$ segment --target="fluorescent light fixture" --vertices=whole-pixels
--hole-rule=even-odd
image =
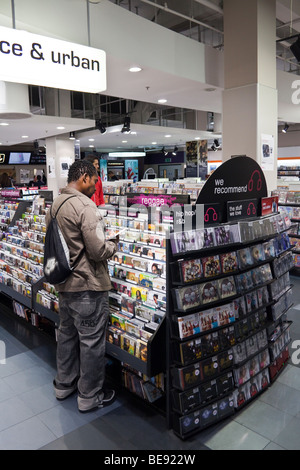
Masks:
[[[146,156],[146,153],[144,152],[111,152],[107,155],[110,157],[142,157]]]
[[[153,142],[150,144],[155,145],[157,144],[157,142]]]
[[[9,123],[3,122],[1,122],[0,125],[3,126],[9,126]]]
[[[63,130],[66,128],[63,126],[57,126],[57,130]]]
[[[172,136],[168,134],[169,135],[165,135],[166,138],[170,138]]]
[[[134,66],[130,68],[129,67],[129,71],[133,73],[136,73],[141,71],[142,69],[142,68],[138,66]]]
[[[23,135],[22,138],[25,138],[23,139],[30,137],[27,135]]]
[[[94,142],[95,139],[94,138],[90,138],[91,139],[87,139],[89,140],[87,141]]]
[[[163,104],[167,102],[167,99],[159,99],[158,102],[159,104]]]

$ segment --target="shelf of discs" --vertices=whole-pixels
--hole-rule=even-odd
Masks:
[[[300,192],[281,189],[281,190],[274,190],[271,194],[278,195],[279,199],[279,211],[286,214],[289,218],[291,222],[291,227],[289,231],[290,242],[292,246],[293,257],[294,261],[293,272],[294,275],[300,275]]]
[[[294,264],[287,232],[290,227],[289,219],[281,214],[276,214],[251,220],[183,232],[171,232],[167,247],[169,290],[167,312],[167,329],[170,333],[169,361],[166,366],[169,379],[169,423],[176,435],[184,439],[233,414],[264,391],[277,376],[288,358],[289,328],[291,323],[286,320],[286,313],[292,304],[289,271]]]
[[[169,229],[169,225],[160,223],[161,218],[160,212],[156,211],[156,222],[151,225],[148,210],[144,213],[132,211],[130,207],[122,210],[122,215],[114,208],[110,214],[109,210],[104,218],[106,225],[106,233],[110,235],[115,231],[120,231],[118,250],[108,262],[108,266],[113,288],[109,293],[110,307],[109,324],[107,330],[106,352],[121,362],[123,383],[125,387],[149,402],[153,402],[162,397],[164,390],[165,324],[164,324],[166,304],[166,240],[165,231]]]
[[[15,313],[33,325],[38,327],[49,320],[53,323],[58,323],[58,297],[53,286],[43,282],[43,259],[45,232],[46,231],[45,220],[45,216],[47,209],[44,199],[37,197],[35,201],[31,202],[27,201],[20,201],[12,223],[7,228],[0,240],[0,291],[13,299],[13,308]]]

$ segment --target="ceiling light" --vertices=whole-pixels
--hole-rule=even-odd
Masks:
[[[164,149],[166,148],[164,147],[162,148],[162,152],[166,157],[168,155],[168,151]]]
[[[178,150],[178,148],[179,147],[175,146],[173,151],[172,154],[172,155],[176,155]]]
[[[163,104],[167,102],[167,99],[159,99],[158,102],[159,104]]]
[[[91,138],[89,139],[88,140],[88,141],[93,142],[94,142],[95,139]]]
[[[89,148],[94,148],[94,145],[90,144],[92,145],[89,145]]]
[[[130,133],[130,118],[127,114],[126,117],[125,116],[123,127],[121,131],[123,133]]]
[[[63,130],[66,128],[62,126],[57,126],[57,130]]]
[[[195,140],[200,140],[200,137],[195,137]]]
[[[3,126],[9,126],[9,123],[3,122],[1,122],[0,125]]]
[[[293,54],[299,63],[300,61],[300,36],[299,34],[297,41],[293,44],[290,47],[290,49]]]
[[[157,144],[157,142],[153,142],[150,144],[155,145]]]
[[[142,68],[138,66],[134,66],[130,68],[129,71],[133,73],[139,72],[143,69]]]
[[[166,138],[170,138],[172,136],[170,135],[165,135]]]
[[[23,135],[22,138],[25,138],[23,139],[30,137],[27,135]]]
[[[127,143],[128,141],[127,140],[123,140],[122,143]]]
[[[282,130],[282,133],[287,133],[287,132],[289,128],[289,124],[288,126],[287,122]]]

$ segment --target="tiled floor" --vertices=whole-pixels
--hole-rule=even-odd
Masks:
[[[62,450],[165,450],[300,450],[300,366],[290,363],[274,384],[256,400],[234,416],[200,433],[185,442],[181,440],[166,428],[165,418],[150,407],[142,406],[126,392],[120,391],[114,404],[107,408],[83,415],[77,411],[76,396],[72,396],[63,402],[58,402],[54,397],[52,382],[55,371],[55,343],[44,335],[24,325],[2,312],[0,316],[0,450],[21,450],[25,449]],[[294,306],[290,311],[288,318],[294,321],[291,332],[293,341],[300,339],[300,278],[292,277]]]

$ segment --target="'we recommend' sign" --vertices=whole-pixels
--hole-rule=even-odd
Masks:
[[[19,30],[0,27],[0,80],[9,82],[22,83],[92,93],[98,93],[106,90],[106,53],[101,50],[81,45],[34,34]]]

